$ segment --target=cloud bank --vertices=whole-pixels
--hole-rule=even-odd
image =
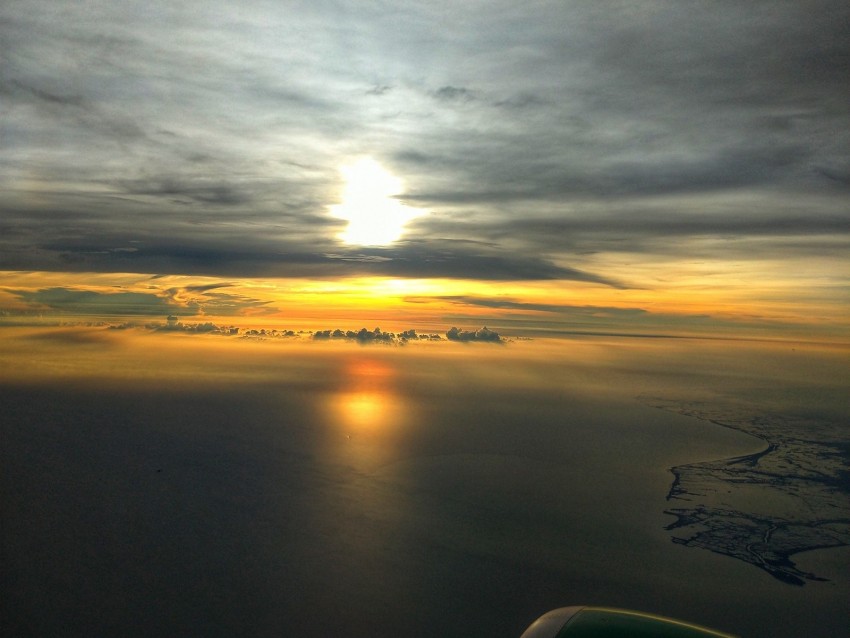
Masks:
[[[619,287],[648,285],[600,255],[637,253],[646,259],[689,258],[767,260],[780,251],[786,261],[840,253],[850,246],[850,97],[845,76],[850,60],[850,6],[838,0],[785,0],[713,6],[660,2],[427,3],[295,3],[201,4],[89,2],[12,0],[0,8],[4,153],[0,161],[0,270],[208,274],[225,277],[329,277],[366,275],[504,280],[562,280]],[[328,211],[341,200],[340,166],[368,154],[405,181],[399,200],[428,210],[398,243],[385,250],[355,250],[338,240],[343,223]]]
[[[398,332],[384,331],[377,327],[371,330],[364,328],[357,330],[327,329],[319,330],[300,330],[260,328],[242,328],[230,325],[218,325],[212,322],[193,323],[180,321],[177,316],[169,316],[165,322],[151,322],[143,325],[145,329],[156,332],[174,332],[196,334],[207,334],[236,337],[247,339],[307,339],[315,342],[332,341],[345,341],[354,342],[364,345],[378,344],[391,345],[404,345],[410,342],[431,342],[440,341],[506,343],[506,339],[502,337],[496,332],[485,327],[475,330],[466,330],[453,327],[446,331],[445,336],[432,332],[419,333],[413,328]],[[139,327],[133,324],[114,324],[107,327],[111,329],[125,329]]]

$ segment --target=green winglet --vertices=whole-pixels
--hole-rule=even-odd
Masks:
[[[729,638],[728,634],[680,621],[644,613],[616,609],[593,607],[585,607],[573,616],[557,634],[557,638],[708,638]]]
[[[646,613],[614,608],[583,606],[575,606],[557,609],[543,615],[528,628],[521,638],[735,638],[729,634],[682,621]]]

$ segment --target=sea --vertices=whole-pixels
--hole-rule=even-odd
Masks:
[[[850,356],[845,348],[827,344],[601,336],[466,344],[427,342],[397,346],[263,341],[217,336],[167,336],[78,328],[9,331],[0,343],[1,634],[9,636],[296,636],[517,638],[537,616],[563,605],[606,605],[657,613],[749,637],[850,636],[850,504],[848,486]],[[772,444],[790,452],[769,466],[763,454]],[[779,537],[777,529],[793,530],[793,539]]]

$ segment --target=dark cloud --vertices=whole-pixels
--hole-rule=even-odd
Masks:
[[[371,95],[378,96],[383,95],[392,90],[393,87],[387,85],[376,85],[367,91],[367,95]]]
[[[844,186],[850,186],[850,167],[846,166],[840,167],[816,167],[815,171],[819,174]]]
[[[251,200],[250,196],[246,193],[233,186],[210,180],[197,180],[193,182],[181,182],[171,179],[165,179],[161,181],[125,183],[124,187],[127,193],[133,195],[166,196],[173,201],[178,201],[186,199],[205,204],[220,205],[231,205],[247,203]]]
[[[187,287],[181,291],[172,289],[168,291],[171,298],[183,304],[192,304],[197,306],[199,310],[205,314],[221,316],[233,316],[245,314],[246,310],[255,315],[267,315],[276,313],[278,310],[271,301],[258,299],[245,295],[210,291],[220,287],[214,285]]]
[[[200,334],[214,334],[228,336],[234,336],[240,334],[240,329],[235,326],[221,326],[209,321],[205,322],[187,323],[181,322],[178,316],[173,315],[169,315],[165,322],[153,322],[145,324],[145,328],[158,332],[178,332]]]
[[[471,90],[463,87],[447,86],[443,86],[434,92],[435,97],[440,100],[452,102],[465,102],[475,99],[474,94]]]
[[[33,86],[29,86],[18,80],[12,80],[4,85],[0,85],[0,93],[10,98],[20,97],[21,95],[31,97],[41,101],[62,106],[83,107],[87,106],[84,100],[80,95],[66,95],[50,92]]]
[[[426,342],[445,341],[505,343],[507,341],[497,333],[485,327],[477,330],[467,331],[453,327],[448,330],[445,337],[433,332],[419,332],[412,328],[397,333],[382,330],[378,327],[372,329],[362,328],[358,330],[327,329],[319,330],[300,330],[269,328],[242,328],[231,325],[218,325],[212,322],[183,322],[176,315],[171,315],[163,322],[150,322],[143,325],[145,329],[156,332],[175,332],[197,334],[207,334],[257,340],[272,339],[297,339],[308,338],[315,342],[330,341],[343,341],[354,342],[364,345],[378,344],[391,345],[404,345],[411,342]],[[74,332],[69,330],[55,337],[56,333],[47,333],[44,338],[73,339],[73,335],[65,336],[66,332]],[[85,332],[79,341],[87,343],[97,341],[87,336],[95,333]],[[131,324],[109,325],[113,329],[135,327]]]
[[[247,329],[242,332],[241,337],[248,339],[256,339],[260,340],[268,338],[283,338],[288,339],[300,337],[304,331],[296,331],[289,329],[280,330],[276,329]]]
[[[513,109],[523,109],[544,106],[551,103],[534,93],[520,93],[511,97],[505,99],[501,99],[494,102],[494,106]]]
[[[365,275],[434,278],[444,277],[492,280],[548,280],[561,279],[594,282],[612,286],[620,285],[617,281],[556,263],[542,255],[517,254],[510,250],[469,240],[437,239],[400,242],[394,246],[362,248],[347,247],[320,237],[309,220],[297,222],[297,238],[279,228],[268,228],[266,233],[256,233],[250,225],[240,225],[214,214],[199,214],[196,225],[181,224],[171,232],[170,216],[155,216],[148,218],[146,227],[132,231],[132,217],[127,219],[126,231],[118,218],[111,223],[97,216],[87,219],[61,214],[34,219],[21,214],[15,227],[30,241],[37,242],[30,251],[20,251],[20,241],[13,237],[0,237],[0,247],[9,246],[0,255],[0,269],[30,269],[111,272],[166,273],[226,276],[324,277]]]
[[[451,341],[468,342],[480,342],[501,343],[504,341],[496,331],[489,330],[486,326],[477,330],[469,331],[453,327],[448,330],[446,334],[447,339]]]
[[[320,330],[313,333],[312,338],[316,341],[341,340],[352,341],[362,344],[380,344],[401,345],[413,341],[442,341],[443,337],[435,333],[419,333],[414,329],[410,329],[397,333],[383,331],[376,327],[373,331],[363,328],[358,331],[335,329]],[[452,327],[446,333],[445,339],[449,341],[462,342],[478,342],[505,343],[504,339],[497,333],[485,327],[475,330],[469,331]]]
[[[220,316],[239,315],[249,310],[252,314],[269,314],[277,311],[268,300],[255,299],[245,295],[217,292],[221,288],[231,286],[227,283],[219,283],[166,289],[153,292],[119,291],[111,290],[107,291],[82,288],[57,287],[28,290],[3,289],[24,303],[27,307],[4,311],[14,314],[32,314],[37,313],[104,316],[153,316],[167,314],[186,316],[205,314]]]
[[[204,292],[208,291],[232,286],[234,284],[224,282],[226,283],[218,283],[201,285],[187,286],[183,289],[190,292]]]
[[[231,325],[220,325],[210,322],[183,322],[177,316],[171,315],[163,322],[151,322],[144,325],[147,330],[158,332],[175,332],[197,334],[209,334],[255,340],[274,339],[297,339],[308,338],[315,342],[330,341],[343,341],[354,342],[364,345],[378,344],[391,345],[404,345],[411,342],[459,341],[464,342],[478,341],[482,342],[505,343],[506,341],[495,332],[484,328],[470,331],[460,330],[454,327],[448,330],[445,337],[433,332],[419,332],[412,328],[397,333],[382,330],[378,327],[372,329],[362,328],[358,330],[327,329],[319,330],[300,330],[269,328],[242,328]],[[122,324],[111,328],[127,328],[133,325]],[[65,340],[70,337],[56,337]],[[47,338],[55,333],[49,333]]]
[[[301,3],[297,11],[267,3],[146,4],[33,0],[0,7],[0,96],[4,103],[0,176],[0,268],[292,277],[356,275],[481,278],[493,280],[558,279],[622,286],[616,267],[585,272],[577,255],[615,251],[688,258],[692,239],[730,234],[741,240],[741,257],[771,260],[777,246],[800,234],[799,256],[834,251],[835,237],[847,237],[848,153],[850,146],[850,30],[850,5],[840,0],[799,0],[714,4],[594,2],[419,4]],[[370,154],[404,179],[403,201],[429,211],[409,227],[408,241],[380,250],[354,250],[337,239],[343,223],[328,214],[342,187],[338,166]]]
[[[477,158],[462,169],[469,173],[467,183],[457,181],[455,190],[420,191],[406,198],[424,204],[497,204],[507,201],[562,201],[573,198],[580,200],[591,197],[618,200],[626,198],[685,193],[699,194],[774,183],[796,173],[811,173],[809,150],[800,146],[766,144],[762,147],[706,149],[691,157],[676,157],[676,153],[649,155],[627,160],[613,159],[601,167],[576,165],[541,159],[526,161],[513,167],[499,164],[499,155],[487,155],[488,142],[476,151]],[[513,153],[507,149],[498,149],[499,153]]]
[[[580,270],[558,265],[542,257],[515,254],[502,250],[483,249],[480,245],[463,242],[409,242],[397,248],[387,249],[372,249],[358,253],[365,258],[380,257],[382,261],[372,262],[368,270],[371,274],[416,277],[445,277],[487,280],[548,280],[561,279],[593,282],[616,287],[619,283]]]
[[[625,308],[604,306],[532,303],[500,298],[488,298],[458,295],[445,295],[431,298],[452,302],[456,304],[497,309],[502,309],[563,314],[580,314],[590,316],[632,315],[630,316],[645,314],[645,310],[638,308]],[[407,298],[406,301],[416,302],[418,298]]]
[[[61,87],[53,88],[37,86],[18,79],[4,80],[0,78],[0,94],[13,104],[31,107],[43,117],[80,128],[92,133],[106,137],[118,142],[136,141],[146,137],[143,129],[130,118],[120,113],[103,108],[96,102],[80,94],[62,92]]]
[[[465,307],[486,308],[501,311],[515,311],[507,313],[499,312],[498,321],[505,326],[515,326],[521,332],[528,329],[548,332],[557,331],[595,331],[601,334],[610,334],[619,327],[626,326],[640,330],[656,330],[663,334],[672,327],[695,327],[713,324],[718,327],[734,325],[728,320],[721,320],[702,314],[675,315],[667,313],[650,312],[643,308],[547,303],[524,302],[509,298],[494,298],[459,295],[443,295],[432,297],[409,297],[404,300],[409,303],[426,303],[434,301],[448,302],[461,309]],[[470,333],[458,334],[448,337],[454,340],[471,340],[475,337]],[[474,320],[475,315],[458,312],[453,315],[460,320]]]
[[[344,331],[340,329],[317,331],[313,333],[313,339],[317,341],[334,339],[335,340],[346,340],[355,341],[362,344],[380,343],[391,344],[397,343],[398,339],[397,335],[392,332],[385,332],[377,327],[373,331],[363,328],[358,331],[354,331],[350,330]]]
[[[105,292],[57,287],[34,291],[16,290],[9,291],[28,304],[48,310],[77,315],[160,315],[171,312],[183,314],[195,314],[198,306],[190,303],[186,308],[174,305],[160,295],[151,293],[127,292]]]
[[[691,202],[675,198],[635,204],[631,206],[605,205],[589,202],[576,204],[559,216],[548,211],[544,217],[519,216],[483,224],[428,219],[429,233],[466,235],[472,233],[491,244],[514,244],[521,250],[535,249],[548,255],[563,251],[578,255],[600,251],[613,252],[638,252],[657,255],[681,254],[686,244],[693,255],[696,250],[692,242],[708,239],[722,243],[714,245],[715,257],[730,256],[745,260],[764,259],[767,253],[782,251],[783,258],[803,258],[830,253],[837,249],[850,248],[850,211],[839,198],[821,200],[817,211],[780,195],[761,202],[739,203],[722,198]],[[746,205],[746,215],[737,211]]]
[[[680,313],[653,311],[638,307],[588,305],[526,302],[506,297],[483,297],[463,295],[440,295],[431,297],[408,297],[403,300],[407,303],[424,304],[434,302],[449,302],[459,310],[443,315],[447,320],[468,321],[480,320],[480,311],[464,313],[463,308],[489,308],[499,312],[493,314],[492,320],[497,321],[505,329],[513,330],[515,335],[532,334],[588,334],[618,336],[670,337],[692,330],[699,331],[710,330],[713,335],[727,335],[736,331],[753,330],[753,324],[745,320],[702,313]],[[476,332],[452,329],[446,338],[453,341],[498,340],[486,331],[476,336]],[[789,323],[782,324],[764,317],[749,317],[758,320],[762,330],[767,325],[800,328]]]

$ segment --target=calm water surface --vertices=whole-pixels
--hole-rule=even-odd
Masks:
[[[774,363],[754,367],[713,348],[698,366],[686,366],[682,347],[579,344],[573,351],[461,350],[439,355],[383,349],[346,349],[319,358],[302,353],[280,362],[242,357],[228,378],[207,374],[179,382],[133,372],[119,379],[40,378],[2,385],[2,610],[5,635],[390,636],[517,636],[536,616],[556,606],[586,603],[617,605],[682,617],[748,636],[846,635],[848,627],[847,551],[835,550],[810,555],[828,581],[792,588],[743,563],[716,554],[674,545],[663,528],[671,465],[754,452],[762,443],[743,434],[648,406],[637,398],[648,392],[668,396],[759,391],[766,371],[803,393]],[[240,370],[264,370],[243,379]]]

